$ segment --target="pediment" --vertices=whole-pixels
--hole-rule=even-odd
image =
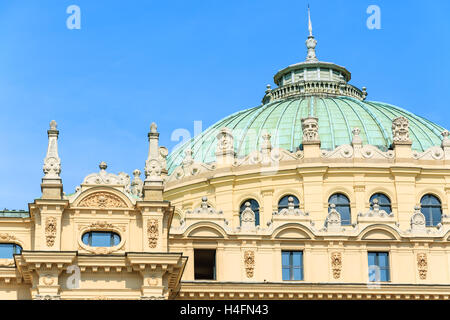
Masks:
[[[223,238],[223,235],[217,230],[213,228],[204,226],[202,227],[200,227],[196,228],[189,233],[188,236],[189,237],[193,237],[212,238]]]
[[[385,230],[380,229],[376,229],[368,232],[361,238],[364,240],[396,240],[396,238],[392,233]]]
[[[277,234],[275,238],[284,239],[310,239],[310,237],[307,233],[300,229],[296,228],[288,228],[281,231]]]

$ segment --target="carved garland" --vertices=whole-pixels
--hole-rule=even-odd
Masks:
[[[53,247],[55,242],[57,230],[57,222],[55,217],[49,217],[47,219],[46,217],[45,228],[46,243],[48,247]]]
[[[427,276],[428,263],[427,262],[427,255],[424,253],[418,253],[417,256],[417,265],[420,279],[423,280],[425,280]]]
[[[113,194],[105,192],[97,192],[90,195],[85,198],[79,203],[79,207],[88,207],[109,208],[126,208],[127,206],[123,200],[117,196]]]
[[[156,248],[158,239],[158,220],[156,219],[149,219],[147,223],[147,230],[149,246],[151,248]]]
[[[255,256],[254,251],[249,250],[244,252],[244,259],[246,274],[247,278],[252,278],[254,275],[255,260]]]

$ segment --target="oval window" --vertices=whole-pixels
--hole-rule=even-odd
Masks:
[[[96,247],[110,247],[118,245],[120,242],[120,236],[117,234],[113,232],[101,231],[92,231],[85,233],[82,237],[82,242],[87,245],[89,246]]]
[[[16,254],[20,254],[22,250],[22,247],[16,244],[12,243],[0,243],[0,259],[9,259],[13,258],[13,255]]]

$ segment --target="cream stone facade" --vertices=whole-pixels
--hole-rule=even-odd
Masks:
[[[139,169],[135,169],[132,180],[127,173],[107,173],[107,163],[100,163],[99,172],[88,175],[71,195],[64,193],[60,173],[63,166],[58,154],[58,130],[55,121],[50,122],[47,154],[44,161],[41,197],[29,204],[29,211],[4,211],[0,213],[0,244],[15,254],[0,260],[0,299],[450,299],[450,133],[443,129],[441,141],[435,144],[438,127],[402,109],[366,102],[367,91],[349,85],[350,74],[345,68],[318,60],[315,51],[316,43],[310,26],[306,61],[281,70],[275,76],[276,90],[268,87],[261,106],[239,113],[192,140],[170,155],[167,149],[159,146],[159,134],[154,123],[150,126],[148,158],[145,162],[143,181]],[[346,130],[339,129],[339,113],[330,114],[331,105],[339,107]],[[93,245],[94,237],[109,236],[110,245]],[[264,120],[253,137],[248,134],[261,116]],[[287,116],[290,105],[298,107],[291,118]],[[422,133],[429,138],[429,146],[420,143]],[[348,144],[339,142],[340,133],[347,135]],[[236,123],[246,123],[244,132],[238,130]],[[277,108],[281,108],[281,115],[272,120]],[[283,118],[293,124],[282,127]]]

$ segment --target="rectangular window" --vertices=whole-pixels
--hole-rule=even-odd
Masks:
[[[389,258],[389,252],[368,252],[369,280],[371,282],[383,282],[390,281]]]
[[[208,249],[194,249],[194,276],[195,280],[216,280],[216,251]]]
[[[282,251],[282,280],[303,280],[303,251]]]

